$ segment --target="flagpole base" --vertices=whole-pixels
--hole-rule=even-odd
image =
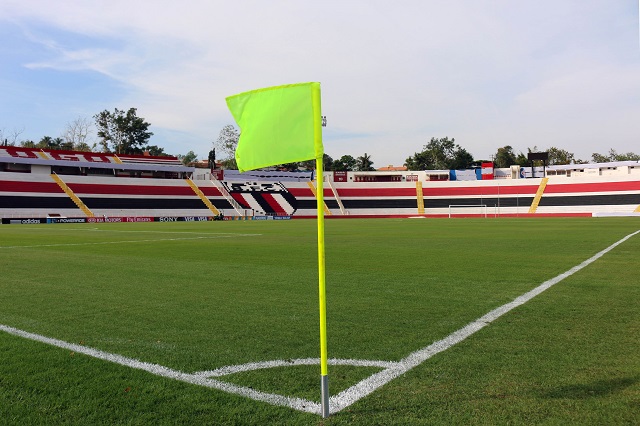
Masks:
[[[321,405],[322,417],[325,418],[329,417],[330,412],[329,409],[329,394],[328,379],[328,375],[322,375],[321,378]]]

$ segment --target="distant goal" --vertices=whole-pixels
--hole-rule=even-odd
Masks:
[[[465,217],[472,216],[476,217],[478,216],[486,218],[488,217],[488,209],[486,204],[463,205],[457,204],[459,205],[448,205],[448,218],[457,217]]]

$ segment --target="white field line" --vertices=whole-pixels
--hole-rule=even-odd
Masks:
[[[444,338],[414,352],[397,362],[389,361],[379,361],[332,359],[327,362],[331,365],[369,366],[383,368],[383,370],[330,398],[330,412],[335,413],[344,409],[437,354],[464,340],[511,310],[527,302],[539,294],[589,265],[630,238],[640,233],[640,230],[626,236],[578,265],[559,275],[544,282],[534,289],[491,311]],[[314,358],[270,361],[223,367],[218,369],[190,374],[170,369],[156,364],[152,364],[87,347],[31,333],[0,324],[0,329],[10,334],[37,341],[151,373],[156,375],[220,390],[276,405],[289,407],[296,410],[321,415],[321,405],[316,402],[257,391],[251,388],[235,385],[209,378],[259,369],[300,365],[319,365],[320,359]]]
[[[263,234],[213,234],[209,236],[202,235],[195,237],[173,238],[143,239],[133,240],[105,241],[96,242],[74,243],[61,243],[49,244],[27,245],[5,246],[0,246],[0,249],[34,248],[49,247],[80,246],[97,245],[119,244],[128,243],[126,244],[135,243],[162,242],[163,241],[181,241],[205,239],[218,239],[225,238],[244,237],[259,236]]]
[[[412,353],[398,362],[397,366],[376,373],[330,399],[331,412],[336,412],[345,408],[413,368],[439,353],[464,340],[511,310],[525,303],[554,285],[583,269],[627,240],[640,233],[639,230],[626,236],[578,265],[559,275],[544,282],[532,290],[518,297],[512,301],[493,310],[442,339]]]
[[[214,370],[204,371],[193,374],[204,377],[220,377],[241,372],[272,368],[305,365],[320,365],[320,358],[305,358],[303,359],[281,360],[267,361],[250,363],[239,365],[227,366]],[[345,365],[363,367],[369,367],[390,368],[395,366],[398,362],[383,361],[379,361],[340,359],[331,359],[327,362],[332,365]]]
[[[10,334],[72,351],[132,368],[146,371],[155,375],[216,389],[276,405],[289,407],[301,411],[313,413],[320,413],[320,404],[301,399],[260,392],[249,388],[207,378],[201,375],[185,373],[156,364],[149,363],[134,359],[67,342],[28,332],[0,324],[0,329]]]

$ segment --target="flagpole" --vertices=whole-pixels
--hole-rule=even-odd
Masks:
[[[324,233],[324,207],[323,184],[323,158],[319,156],[316,160],[316,179],[317,183],[316,188],[317,210],[318,246],[319,293],[320,326],[321,380],[321,403],[322,417],[325,418],[329,416],[329,402],[327,345],[326,314],[325,256]]]
[[[320,83],[312,85],[312,107],[314,114],[314,139],[316,166],[316,190],[317,212],[318,246],[319,296],[320,353],[321,375],[321,412],[323,418],[328,417],[330,413],[329,404],[329,399],[327,346],[326,307],[325,262],[324,214],[323,164],[324,156],[324,151],[322,141],[322,128],[324,124],[324,119],[321,115],[321,106]]]

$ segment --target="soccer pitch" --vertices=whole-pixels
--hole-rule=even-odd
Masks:
[[[316,225],[314,220],[130,224],[0,225],[0,424],[491,424],[632,424],[640,422],[640,239],[638,218],[549,218],[541,219],[367,219],[331,220],[326,221],[326,268],[330,395],[347,395],[334,403],[331,417],[323,420],[315,413],[320,393]],[[547,282],[543,292],[522,298]],[[499,315],[485,316],[502,308]]]

